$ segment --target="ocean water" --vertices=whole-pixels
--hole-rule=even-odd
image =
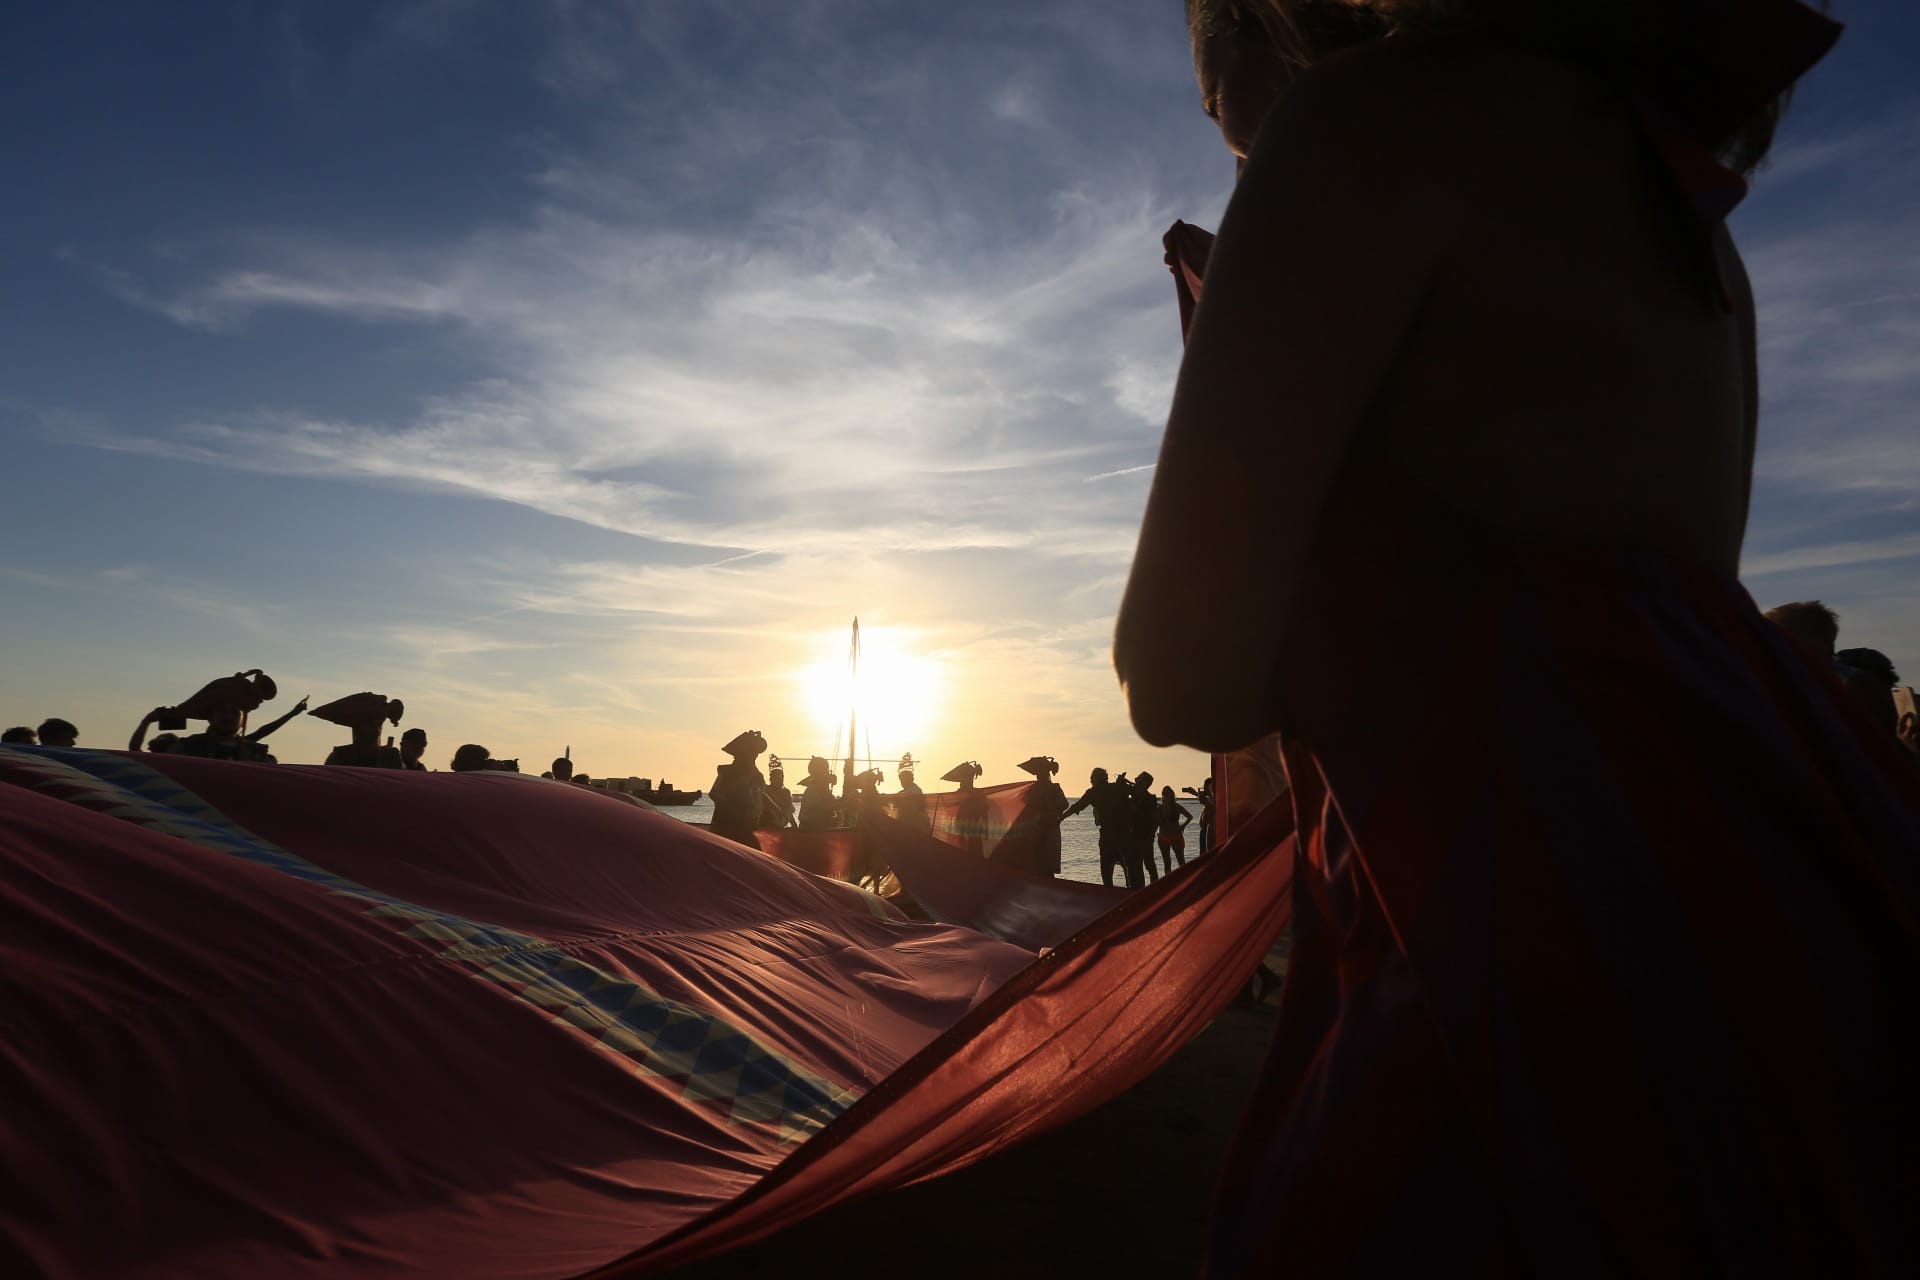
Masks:
[[[1097,884],[1101,882],[1098,848],[1098,831],[1090,812],[1084,811],[1064,820],[1062,824],[1062,878]],[[662,812],[688,822],[707,823],[711,816],[711,800],[703,796],[694,805],[662,808]],[[1183,797],[1180,803],[1194,815],[1195,822],[1187,827],[1187,852],[1189,859],[1198,851],[1198,801]],[[1115,884],[1124,883],[1116,871]],[[1159,856],[1156,844],[1155,857]]]

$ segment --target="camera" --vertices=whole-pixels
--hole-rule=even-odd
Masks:
[[[162,732],[176,732],[184,731],[187,727],[187,718],[176,711],[169,711],[169,713],[158,718],[156,722],[157,729]]]

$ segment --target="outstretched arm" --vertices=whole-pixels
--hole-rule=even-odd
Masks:
[[[308,697],[303,697],[289,712],[245,736],[248,742],[257,742],[264,739],[295,717],[305,712],[308,705]]]
[[[1317,66],[1286,91],[1261,128],[1212,250],[1117,627],[1114,657],[1135,727],[1148,742],[1218,751],[1242,747],[1274,728],[1277,703],[1273,655],[1304,576],[1311,539],[1340,468],[1375,396],[1386,380],[1461,218],[1465,166],[1448,140],[1461,109],[1447,102],[1459,79],[1416,55],[1383,49]],[[1210,625],[1197,629],[1169,602],[1191,598],[1209,601]]]
[[[150,727],[172,709],[165,707],[157,707],[146,715],[138,724],[129,741],[127,750],[137,752],[143,749],[147,733]]]

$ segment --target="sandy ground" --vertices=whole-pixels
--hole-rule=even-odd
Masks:
[[[945,1178],[839,1207],[743,1249],[669,1273],[680,1280],[761,1280],[772,1274],[884,1274],[900,1266],[916,1280],[999,1280],[1194,1276],[1199,1267],[1212,1188],[1243,1104],[1251,1091],[1274,1025],[1277,994],[1266,1007],[1229,1009],[1153,1075],[1105,1106],[1044,1136]]]

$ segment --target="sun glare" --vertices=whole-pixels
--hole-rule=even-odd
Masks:
[[[870,743],[874,757],[882,762],[897,759],[902,752],[927,750],[928,736],[936,727],[943,691],[943,675],[939,661],[910,651],[912,636],[900,628],[862,627],[857,689],[851,681],[848,666],[849,635],[844,631],[816,642],[815,652],[821,655],[797,673],[797,696],[819,741],[803,745],[824,755],[838,738],[845,753],[850,708],[858,708],[859,755],[865,756]],[[882,763],[890,778],[893,770]]]

